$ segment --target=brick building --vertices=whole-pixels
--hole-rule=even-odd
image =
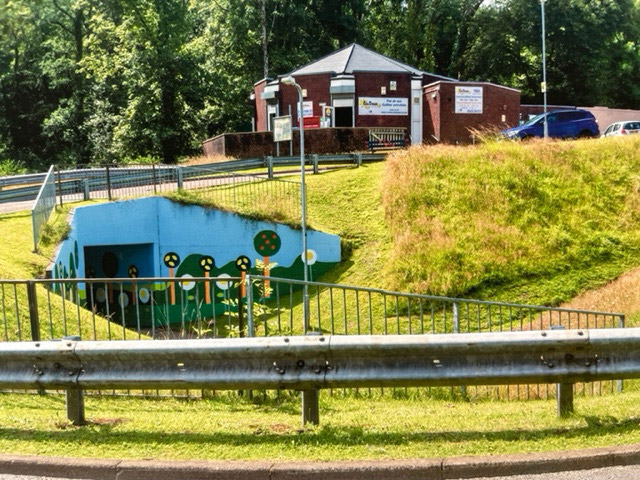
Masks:
[[[423,127],[422,98],[423,87],[437,81],[456,81],[450,78],[419,70],[356,44],[352,44],[320,59],[273,80],[263,79],[255,84],[252,99],[254,103],[254,130],[259,131],[271,130],[273,117],[291,114],[294,127],[298,124],[298,96],[295,87],[282,84],[280,79],[290,74],[303,89],[304,105],[303,116],[314,122],[325,112],[323,106],[329,107],[325,125],[333,127],[383,127],[404,128],[413,143],[421,143]]]
[[[251,97],[254,108],[254,130],[258,132],[271,131],[274,117],[291,114],[294,127],[298,125],[298,96],[295,87],[281,83],[281,79],[291,74],[303,90],[305,126],[349,128],[367,127],[371,129],[401,128],[412,144],[441,142],[448,143],[466,143],[472,140],[470,130],[491,127],[504,128],[518,124],[521,92],[514,89],[484,82],[464,82],[419,70],[356,44],[352,44],[322,58],[275,79],[264,79],[256,83]]]

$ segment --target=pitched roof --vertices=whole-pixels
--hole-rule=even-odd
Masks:
[[[294,76],[324,73],[343,74],[351,74],[358,72],[410,73],[411,75],[421,76],[426,73],[432,76],[448,80],[456,80],[451,78],[445,77],[422,71],[359,45],[354,43],[293,71],[288,74]]]

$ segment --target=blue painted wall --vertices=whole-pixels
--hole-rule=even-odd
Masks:
[[[301,256],[301,232],[285,225],[248,219],[232,213],[196,206],[184,206],[158,196],[144,199],[108,203],[76,208],[71,221],[71,231],[68,237],[61,245],[57,255],[55,277],[85,277],[85,267],[93,267],[95,277],[102,277],[104,273],[98,260],[102,252],[111,251],[118,257],[119,265],[116,277],[128,277],[127,270],[130,264],[136,264],[139,270],[139,276],[169,276],[169,271],[162,259],[167,252],[176,252],[182,261],[192,254],[213,256],[216,266],[222,266],[234,261],[241,255],[247,255],[253,264],[263,256],[254,249],[254,236],[262,230],[274,230],[280,238],[282,247],[269,259],[280,267],[291,267]],[[339,236],[308,230],[308,248],[316,252],[318,264],[334,264],[340,261],[340,241]],[[277,269],[271,273],[277,277]]]

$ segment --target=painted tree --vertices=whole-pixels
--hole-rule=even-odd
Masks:
[[[163,260],[165,265],[169,270],[169,277],[174,277],[174,270],[180,263],[180,258],[178,254],[174,252],[168,252],[164,255]],[[169,284],[170,292],[170,301],[173,306],[175,303],[175,282],[172,280]]]
[[[215,262],[212,256],[205,255],[200,258],[199,263],[200,268],[204,271],[204,276],[208,278],[212,269],[215,268]],[[205,281],[205,290],[204,294],[205,296],[205,304],[211,304],[211,298],[210,285],[209,281]]]
[[[269,277],[270,273],[269,263],[270,261],[270,257],[276,255],[279,251],[281,247],[281,239],[275,231],[269,230],[262,230],[254,238],[254,247],[257,253],[263,256],[264,268],[263,273],[265,277]],[[264,284],[265,297],[270,296],[270,283],[268,279],[265,279]]]
[[[251,268],[251,260],[246,256],[242,255],[237,258],[235,263],[236,267],[241,273],[241,293],[243,297],[246,296],[246,289],[245,280],[247,271]]]

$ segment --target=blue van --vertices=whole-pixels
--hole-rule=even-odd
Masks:
[[[599,136],[599,128],[594,116],[589,111],[578,109],[567,109],[565,110],[554,110],[546,113],[548,128],[548,136],[552,138],[582,138],[595,137]],[[525,139],[535,137],[544,137],[544,120],[545,114],[539,114],[523,124],[503,131],[502,133],[509,138],[514,138]]]

